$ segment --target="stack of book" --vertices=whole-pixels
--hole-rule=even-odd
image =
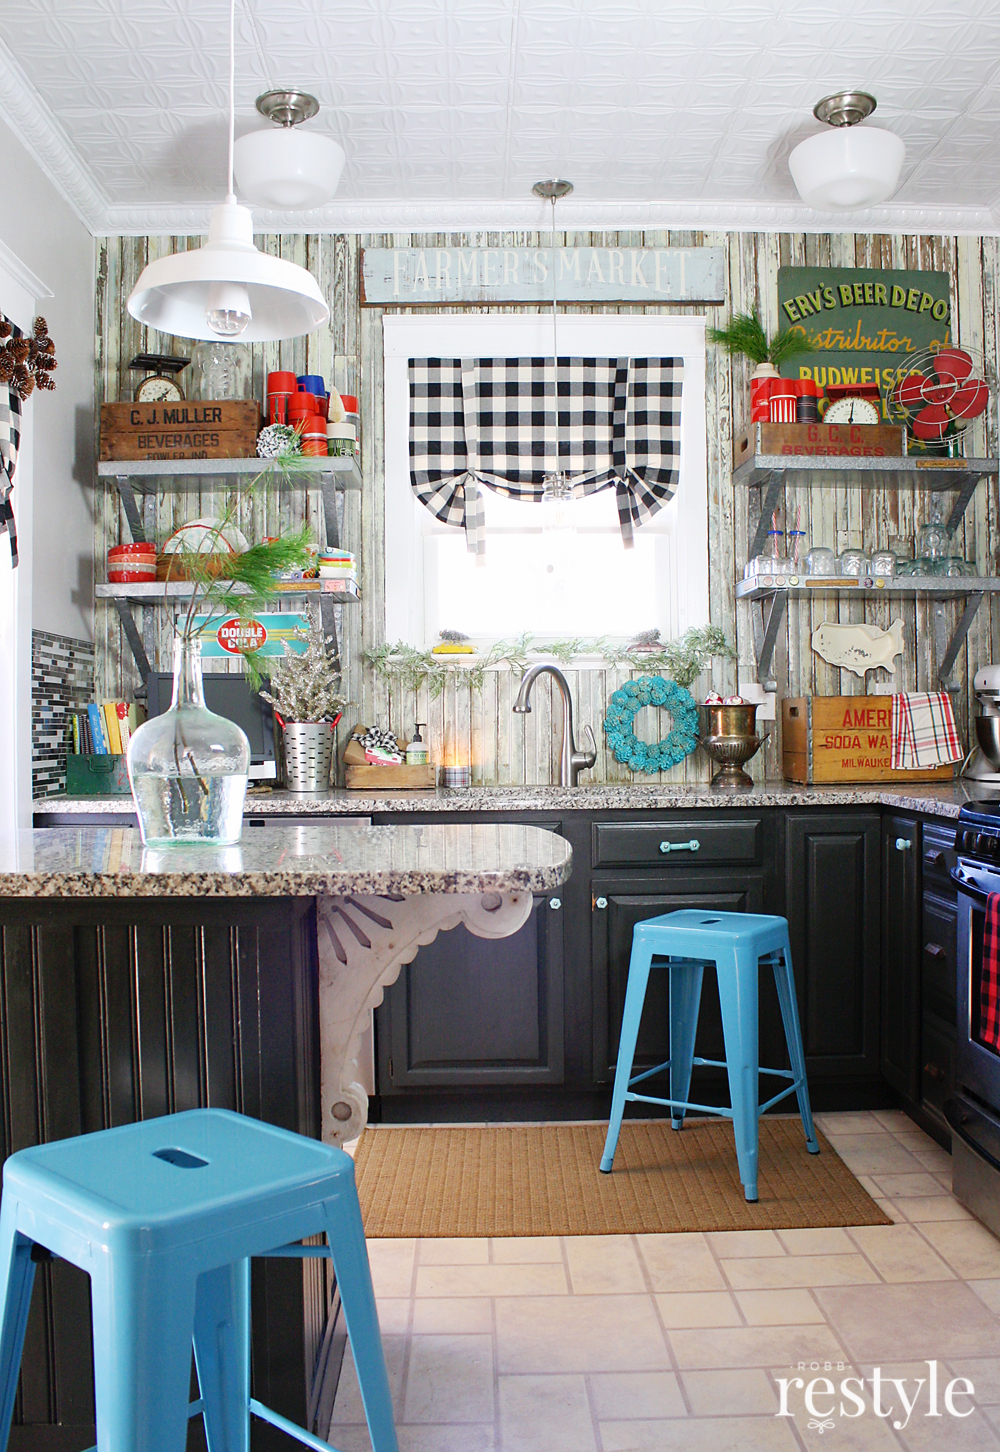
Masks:
[[[139,708],[133,703],[108,701],[103,703],[91,703],[85,706],[70,707],[68,712],[72,734],[72,753],[79,755],[125,755],[132,734],[140,723]]]

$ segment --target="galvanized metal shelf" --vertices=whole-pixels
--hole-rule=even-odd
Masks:
[[[132,611],[132,606],[138,604],[151,608],[168,608],[175,604],[179,606],[190,600],[196,587],[192,581],[152,581],[127,584],[105,583],[95,585],[95,597],[110,600],[116,610],[141,678],[145,681],[151,670],[144,643]],[[275,583],[274,598],[282,600],[301,598],[319,599],[324,634],[334,635],[335,621],[332,611],[336,606],[360,603],[361,598],[356,585],[351,582],[318,579]],[[249,594],[248,587],[234,583],[230,589],[235,596]]]
[[[761,553],[766,539],[768,523],[779,502],[781,491],[787,485],[798,487],[910,488],[915,490],[958,493],[946,525],[950,533],[956,529],[979,482],[983,479],[1000,474],[1000,458],[941,458],[921,456],[787,455],[753,455],[737,467],[732,476],[734,485],[762,488],[760,513],[747,558],[753,559]]]
[[[764,680],[769,670],[778,633],[790,598],[808,598],[826,595],[842,595],[859,597],[930,598],[940,602],[949,599],[967,599],[966,607],[941,657],[938,674],[943,689],[955,689],[950,673],[985,594],[1000,592],[1000,577],[936,577],[912,576],[852,579],[843,577],[823,578],[802,576],[758,577],[738,581],[736,588],[736,598],[758,603],[761,609],[753,611],[758,678]]]

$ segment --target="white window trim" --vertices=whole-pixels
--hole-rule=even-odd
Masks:
[[[386,638],[423,647],[430,644],[424,631],[422,516],[426,511],[410,488],[408,427],[409,409],[408,360],[415,357],[544,356],[552,350],[551,318],[546,314],[462,314],[384,315],[385,601]],[[559,315],[558,332],[560,356],[685,356],[685,374],[682,404],[681,475],[677,493],[661,513],[669,516],[669,580],[672,612],[679,633],[709,619],[707,446],[705,399],[705,317],[628,314]],[[656,528],[660,515],[644,528]]]

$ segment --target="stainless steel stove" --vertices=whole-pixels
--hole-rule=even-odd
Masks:
[[[1000,801],[970,801],[961,810],[955,840],[958,862],[951,875],[958,889],[958,1033],[956,1049],[956,1092],[944,1107],[953,1134],[953,1175],[955,1196],[1000,1236],[1000,1054],[982,1040],[980,1028],[980,993],[986,904],[990,893],[1000,893]]]

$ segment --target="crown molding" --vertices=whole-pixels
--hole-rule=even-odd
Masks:
[[[13,135],[26,149],[55,188],[91,233],[97,235],[107,222],[108,199],[98,186],[68,139],[6,45],[0,40],[0,89],[3,95],[3,116]]]
[[[36,302],[54,296],[52,291],[23,261],[4,241],[0,238],[0,268],[17,281]]]
[[[661,202],[657,201],[590,202],[573,199],[559,204],[559,231],[655,229],[829,233],[842,232],[905,234],[990,235],[1000,232],[1000,218],[987,208],[880,207],[853,213],[820,214],[796,203]],[[370,233],[548,231],[550,224],[548,206],[519,201],[413,201],[339,201],[307,212],[253,210],[256,233]],[[194,206],[106,207],[101,231],[108,235],[198,235],[206,233],[210,204]]]

